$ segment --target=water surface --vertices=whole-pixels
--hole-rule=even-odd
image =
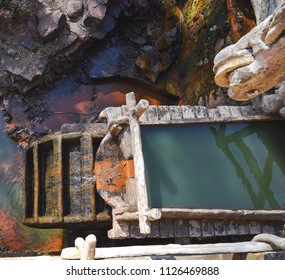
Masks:
[[[142,135],[143,151],[146,169],[146,176],[150,207],[210,208],[229,209],[282,209],[285,205],[285,136],[284,132],[285,126],[284,122],[204,124],[181,125],[142,126]]]

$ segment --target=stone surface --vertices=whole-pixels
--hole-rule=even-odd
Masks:
[[[106,7],[105,5],[101,3],[97,0],[90,0],[88,3],[88,9],[91,17],[93,17],[101,21],[105,17],[107,8]]]
[[[34,39],[30,36],[23,36],[19,41],[21,45],[31,51],[35,51],[38,48]]]
[[[67,15],[72,19],[74,19],[78,17],[82,14],[84,6],[82,0],[70,0],[72,1],[68,1],[67,8]]]
[[[66,16],[59,10],[55,10],[57,11],[50,12],[48,13],[38,14],[39,23],[38,27],[38,31],[41,36],[45,42],[55,39],[59,32],[65,27],[66,21]]]
[[[90,37],[89,33],[81,26],[76,23],[72,22],[70,22],[69,25],[69,29],[71,33],[75,34],[83,41],[87,41]]]

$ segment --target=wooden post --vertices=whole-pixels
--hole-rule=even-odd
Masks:
[[[136,182],[137,188],[137,198],[139,221],[140,234],[150,234],[151,231],[150,226],[150,222],[145,214],[148,210],[148,200],[146,184],[145,175],[144,160],[143,156],[141,138],[140,127],[138,119],[147,108],[149,104],[147,100],[142,100],[136,105],[135,95],[132,91],[126,95],[126,104],[128,109],[129,117],[129,121],[131,136],[132,147],[134,163],[135,175]]]

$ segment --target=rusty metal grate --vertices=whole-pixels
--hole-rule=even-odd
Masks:
[[[98,205],[102,199],[96,195],[94,169],[94,162],[95,154],[103,137],[97,137],[92,133],[85,132],[83,133],[76,133],[56,134],[47,136],[42,139],[31,144],[26,153],[25,180],[23,198],[23,222],[27,225],[39,227],[64,227],[79,223],[87,224],[111,220],[109,214],[102,215],[103,209],[99,209]]]

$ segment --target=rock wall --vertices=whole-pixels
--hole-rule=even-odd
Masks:
[[[214,82],[214,75],[212,71],[214,56],[220,49],[236,40],[254,26],[253,10],[248,1],[224,0],[220,1],[210,0],[203,1],[191,0],[153,0],[119,0],[57,0],[53,1],[43,0],[34,0],[26,7],[27,13],[14,15],[10,20],[0,15],[1,26],[6,26],[0,29],[0,90],[2,114],[8,123],[13,123],[14,116],[11,103],[17,104],[16,99],[25,99],[25,105],[20,111],[26,117],[31,110],[24,111],[26,106],[42,108],[43,104],[34,106],[34,101],[58,80],[69,75],[72,69],[80,73],[74,79],[81,79],[83,84],[96,83],[102,79],[116,77],[134,80],[151,87],[164,95],[174,95],[180,98],[182,104],[194,105],[198,103],[209,104],[211,100],[208,96],[223,96],[223,91]],[[47,112],[38,110],[38,120],[42,120]],[[220,98],[213,103],[219,104]]]

